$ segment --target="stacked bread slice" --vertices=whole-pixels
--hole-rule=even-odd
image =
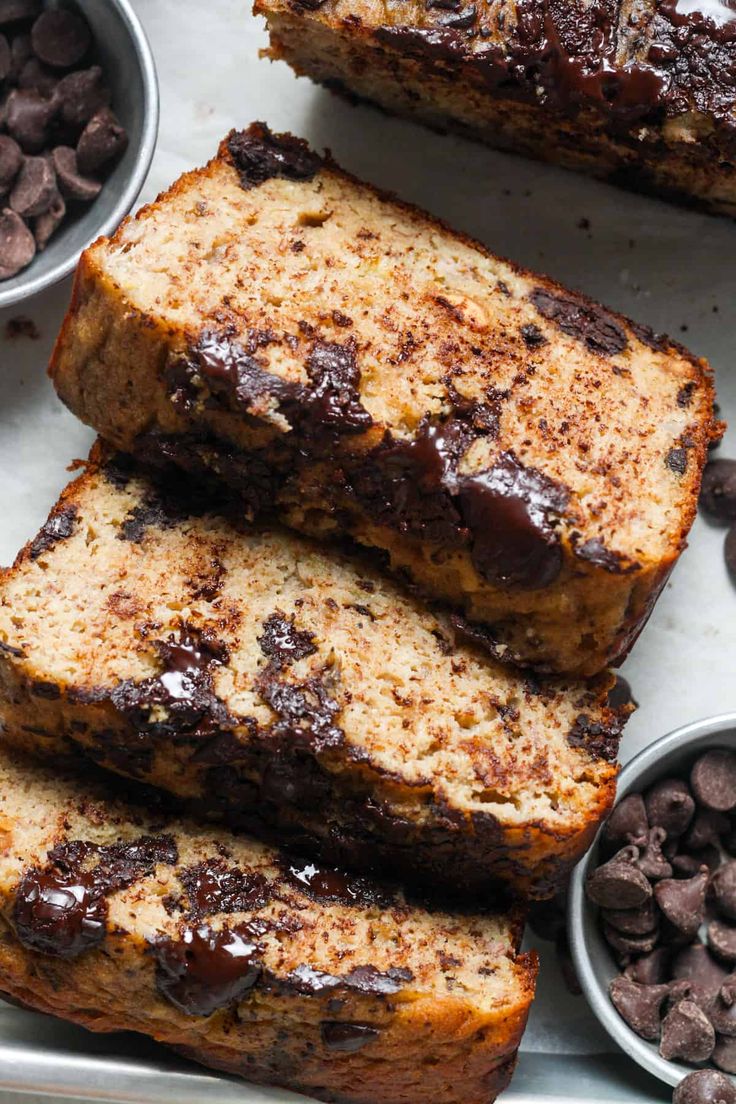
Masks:
[[[589,843],[613,799],[618,738],[630,707],[611,705],[609,661],[629,648],[682,548],[693,517],[706,446],[716,431],[708,367],[668,341],[538,277],[519,271],[424,215],[359,184],[297,140],[257,124],[225,141],[218,156],[85,254],[51,369],[62,399],[104,436],[39,533],[0,580],[0,716],[4,731],[3,944],[0,991],[104,1031],[124,1026],[151,1034],[209,1064],[330,1099],[398,1103],[429,1094],[437,1102],[490,1101],[509,1079],[534,988],[535,962],[519,954],[524,899],[550,897]],[[140,789],[152,812],[120,803],[113,788]]]

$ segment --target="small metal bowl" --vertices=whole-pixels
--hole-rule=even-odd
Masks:
[[[53,5],[78,9],[90,24],[95,40],[95,51],[112,91],[112,108],[128,132],[129,144],[123,156],[106,179],[101,192],[94,202],[65,220],[44,251],[38,253],[30,264],[13,278],[0,282],[0,309],[16,304],[60,281],[73,270],[82,251],[98,236],[111,233],[133,206],[145,181],[155,149],[158,128],[159,106],[158,86],[152,54],[144,31],[128,0],[63,0]]]
[[[662,1059],[656,1044],[647,1042],[630,1029],[611,1003],[608,993],[609,983],[619,972],[600,930],[597,908],[587,900],[584,890],[585,879],[597,863],[599,836],[593,846],[575,869],[571,880],[568,917],[571,948],[576,971],[585,996],[601,1024],[620,1047],[644,1068],[669,1085],[675,1085],[694,1068],[683,1063]],[[657,779],[678,774],[686,777],[692,764],[699,754],[713,748],[736,748],[736,713],[730,713],[689,724],[674,731],[651,744],[625,766],[619,779],[618,800],[631,792],[642,792]]]

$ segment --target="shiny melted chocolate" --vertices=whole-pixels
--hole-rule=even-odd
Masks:
[[[159,992],[176,1007],[187,1015],[208,1016],[218,1009],[240,1000],[257,984],[262,972],[260,957],[262,950],[251,926],[244,924],[231,929],[226,927],[217,932],[205,925],[195,928],[186,928],[177,939],[160,938],[151,946],[156,962],[156,982]]]
[[[244,131],[231,133],[227,141],[228,150],[235,166],[239,170],[241,185],[247,190],[275,177],[296,181],[310,181],[323,167],[323,159],[311,150],[305,142],[288,134],[274,134],[264,123],[256,122]],[[302,1],[305,7],[317,7],[316,3]]]
[[[330,901],[346,905],[378,905],[383,908],[389,907],[393,901],[391,894],[374,883],[361,877],[348,874],[338,868],[319,866],[311,862],[295,864],[285,864],[284,871],[287,877],[300,889],[315,899],[321,901]]]
[[[355,1053],[380,1036],[380,1031],[373,1026],[363,1023],[340,1021],[323,1021],[320,1026],[322,1041],[328,1049],[344,1053]]]

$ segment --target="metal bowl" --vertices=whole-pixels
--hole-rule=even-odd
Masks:
[[[611,1003],[608,993],[609,983],[619,971],[600,931],[597,908],[588,901],[584,892],[585,879],[597,862],[599,836],[592,848],[575,869],[571,881],[568,918],[571,948],[577,974],[585,996],[601,1024],[620,1047],[644,1068],[669,1085],[677,1085],[694,1067],[661,1058],[656,1044],[645,1041],[629,1028]],[[621,772],[618,791],[619,799],[631,792],[643,791],[656,780],[674,774],[687,775],[691,765],[700,753],[713,748],[736,748],[736,713],[730,713],[689,724],[659,739],[638,754]]]
[[[129,138],[127,150],[106,179],[102,191],[92,204],[65,220],[44,251],[38,253],[30,264],[13,278],[0,282],[0,308],[8,307],[24,300],[61,280],[73,270],[83,249],[100,235],[111,233],[133,206],[145,181],[156,145],[159,111],[158,85],[152,54],[144,31],[128,0],[62,0],[52,6],[75,7],[85,16],[93,31],[97,56],[112,90],[112,108],[127,130]]]

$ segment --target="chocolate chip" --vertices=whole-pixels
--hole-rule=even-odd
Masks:
[[[711,879],[711,888],[719,912],[725,917],[736,920],[736,860],[730,860],[720,866]]]
[[[714,993],[691,980],[682,979],[669,982],[669,993],[666,1006],[666,1012],[683,1000],[693,1001],[708,1017],[714,1000]]]
[[[682,835],[688,828],[695,811],[695,803],[686,783],[679,779],[669,778],[655,783],[645,795],[645,804],[650,824],[664,828],[669,837]]]
[[[664,947],[656,947],[653,951],[640,957],[626,967],[624,975],[631,980],[644,985],[657,985],[663,983],[669,979],[672,954],[671,949]]]
[[[703,1069],[694,1071],[686,1076],[675,1089],[673,1097],[673,1104],[736,1104],[736,1088],[731,1081],[722,1074],[714,1070]]]
[[[724,982],[717,995],[711,1009],[711,1017],[715,1030],[721,1035],[732,1037],[736,1036],[736,985],[732,976]]]
[[[727,569],[732,579],[736,581],[736,525],[729,530],[724,543],[724,557]]]
[[[683,979],[692,981],[705,992],[714,997],[728,976],[728,972],[715,960],[704,944],[698,942],[690,945],[679,951],[673,962],[672,975],[675,980]]]
[[[708,946],[720,960],[730,964],[736,963],[736,926],[719,919],[714,919],[709,922],[707,929]]]
[[[669,922],[680,932],[689,938],[694,938],[704,917],[705,907],[705,896],[709,878],[707,871],[703,871],[688,880],[664,879],[655,886],[654,895],[658,906]]]
[[[367,1024],[341,1021],[321,1021],[320,1029],[322,1040],[328,1049],[344,1053],[354,1053],[360,1050],[379,1036],[379,1030]]]
[[[736,1074],[736,1038],[727,1036],[719,1036],[717,1040],[715,1048],[711,1057],[711,1061],[720,1069],[732,1074]],[[716,1100],[722,1100],[719,1096]]]
[[[704,470],[699,503],[702,510],[715,519],[722,522],[736,521],[736,460],[718,459],[708,463]]]
[[[10,195],[9,206],[22,217],[29,218],[42,214],[48,210],[57,193],[55,172],[47,159],[43,157],[27,157],[17,177]]]
[[[663,853],[662,846],[666,839],[666,833],[664,829],[659,827],[654,827],[642,838],[637,841],[640,851],[640,856],[637,862],[638,869],[651,881],[672,877],[672,867]]]
[[[627,934],[642,935],[652,932],[657,925],[657,917],[653,901],[651,899],[638,909],[619,910],[615,909],[603,909],[602,914],[602,919],[618,931]]]
[[[85,174],[94,173],[124,151],[128,143],[127,133],[111,110],[104,108],[96,113],[87,124],[79,140],[76,151],[79,171]]]
[[[70,147],[60,146],[53,149],[52,160],[62,194],[67,198],[90,202],[98,195],[101,189],[101,183],[95,179],[81,175],[78,170],[76,152]]]
[[[35,255],[36,248],[33,236],[21,218],[13,211],[7,208],[0,215],[0,279],[8,279],[15,275],[29,264]]]
[[[669,993],[669,987],[665,985],[640,985],[622,975],[613,979],[609,988],[609,994],[612,1002],[619,1014],[632,1029],[643,1038],[652,1041],[658,1038],[660,1033],[660,1011],[665,1000]]]
[[[17,83],[19,88],[36,92],[45,98],[51,97],[58,83],[58,77],[49,69],[42,64],[37,58],[31,57],[23,65],[18,74]]]
[[[646,954],[654,950],[657,944],[659,933],[657,928],[650,932],[641,935],[627,934],[620,932],[609,924],[603,923],[603,934],[606,941],[613,949],[623,956]]]
[[[649,823],[643,798],[641,794],[629,794],[619,801],[607,821],[604,829],[603,838],[608,843],[621,846],[631,842],[635,839],[647,835],[649,828]]]
[[[688,879],[694,877],[704,865],[711,873],[719,867],[721,860],[720,852],[716,847],[710,846],[699,851],[690,853],[682,852],[673,857],[672,864],[674,876],[679,879]]]
[[[20,169],[23,162],[23,155],[20,148],[13,138],[6,135],[0,135],[0,188],[8,188],[12,183]]]
[[[34,23],[31,33],[32,44],[34,52],[39,59],[55,68],[69,68],[79,63],[85,55],[91,44],[91,33],[88,25],[82,17],[67,9],[50,9],[43,12]]]
[[[685,1000],[674,1006],[663,1019],[661,1030],[660,1053],[667,1060],[679,1059],[689,1062],[698,1062],[707,1060],[712,1053],[715,1045],[715,1034],[713,1026],[703,1011],[694,1002]]]
[[[682,841],[683,846],[690,850],[698,851],[709,845],[718,845],[720,836],[727,832],[730,826],[728,818],[722,813],[706,808],[697,810],[694,818]]]
[[[586,892],[589,899],[594,903],[604,908],[639,908],[652,898],[652,887],[646,878],[634,864],[640,855],[636,847],[628,847],[598,868],[588,877],[586,884]]]
[[[690,780],[692,790],[699,803],[709,809],[721,812],[727,812],[736,807],[736,754],[726,749],[712,749],[698,758],[691,771]]]
[[[5,35],[0,34],[0,80],[5,80],[8,76],[11,70],[12,64],[12,57],[10,45]]]
[[[66,212],[66,205],[62,196],[57,191],[47,211],[36,217],[33,223],[33,233],[38,251],[43,250],[64,219]]]
[[[0,0],[0,26],[4,26],[14,22],[30,18],[34,18],[41,12],[41,0]]]
[[[49,123],[51,119],[52,111],[50,103],[35,91],[15,89],[8,96],[6,125],[10,134],[27,154],[39,153],[47,144]]]
[[[66,125],[78,129],[85,126],[95,114],[109,104],[110,92],[103,80],[102,70],[98,65],[88,69],[72,72],[59,81],[54,91],[53,104],[55,111]]]
[[[9,81],[13,83],[17,81],[20,73],[27,60],[32,56],[32,50],[30,36],[29,34],[18,34],[13,37],[10,47],[11,53],[11,68],[8,77]]]

